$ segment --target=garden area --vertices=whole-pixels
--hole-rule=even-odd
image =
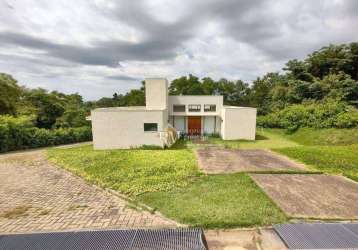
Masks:
[[[48,149],[48,156],[51,161],[84,178],[88,181],[117,191],[128,196],[138,202],[143,203],[180,223],[208,228],[226,228],[269,225],[283,222],[289,219],[256,184],[247,173],[222,174],[208,175],[199,171],[197,162],[193,150],[197,146],[180,141],[173,148],[165,150],[161,149],[145,148],[126,150],[114,150],[94,151],[91,146],[87,146],[65,149]],[[257,141],[223,141],[219,138],[209,138],[210,143],[219,145],[225,148],[252,149],[267,149],[275,151],[305,164],[310,170],[343,175],[355,180],[358,175],[358,166],[357,147],[358,129],[317,129],[303,128],[293,133],[288,134],[283,129],[258,129]]]

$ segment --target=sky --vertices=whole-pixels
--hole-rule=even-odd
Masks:
[[[41,0],[0,0],[0,71],[14,76],[20,84],[32,88],[40,87],[67,93],[79,93],[87,100],[94,100],[105,96],[110,97],[114,92],[123,93],[140,86],[140,82],[146,77],[165,77],[170,80],[185,75],[192,74],[202,77],[208,76],[215,79],[226,78],[230,80],[240,79],[249,83],[268,72],[279,72],[288,60],[296,58],[301,59],[316,50],[331,43],[336,44],[358,42],[358,0],[194,0],[77,0],[57,1]]]

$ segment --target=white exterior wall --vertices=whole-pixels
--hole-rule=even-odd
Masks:
[[[166,119],[166,110],[121,110],[117,109],[107,110],[102,110],[98,109],[92,111],[91,114],[94,149],[108,149],[125,148],[138,147],[144,145],[155,145],[163,147],[163,142],[160,138],[159,131],[163,131],[167,126]],[[158,132],[144,132],[144,123],[158,123]]]
[[[224,140],[234,140],[238,139],[255,140],[256,126],[256,108],[236,107],[224,107],[222,110],[222,118],[223,120],[221,130],[221,135]]]
[[[146,108],[149,109],[167,109],[168,105],[168,83],[166,79],[160,78],[151,78],[145,80],[145,88],[146,104]]]
[[[200,95],[202,96],[169,96],[169,105],[168,109],[170,117],[171,116],[175,115],[184,116],[220,116],[221,114],[221,110],[223,106],[223,96],[206,96]],[[201,106],[201,111],[199,112],[190,112],[189,113],[188,108],[190,104],[195,104],[193,105],[200,104]],[[212,104],[216,105],[216,111],[214,112],[204,112],[204,105],[207,104]],[[184,112],[174,112],[173,109],[173,105],[185,105],[186,107],[186,111]]]

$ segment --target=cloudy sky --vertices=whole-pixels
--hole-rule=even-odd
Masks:
[[[191,73],[201,77],[208,76],[215,78],[241,79],[248,82],[269,71],[279,71],[289,59],[300,58],[329,43],[345,43],[358,41],[358,0],[352,0],[203,0],[122,0],[75,0],[52,1],[46,0],[0,0],[0,72],[10,73],[23,85],[30,87],[40,87],[69,93],[78,92],[88,100],[96,99],[103,96],[111,96],[114,92],[123,93],[140,85],[140,81],[146,77],[166,77],[170,79]]]

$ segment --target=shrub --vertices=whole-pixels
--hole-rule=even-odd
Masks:
[[[328,100],[318,103],[314,102],[310,103],[291,105],[279,111],[274,112],[265,116],[259,116],[257,120],[258,126],[273,128],[286,128],[290,133],[301,127],[324,128],[329,128],[333,127],[342,128],[350,128],[358,126],[358,109],[350,106],[345,103],[332,100]]]
[[[25,116],[18,117],[6,116],[0,116],[0,152],[7,152],[7,151],[24,149],[48,146],[85,141],[89,141],[92,137],[91,128],[87,126],[86,127],[70,128],[62,129],[64,128],[50,130],[48,129],[39,128],[35,127],[31,117]]]

